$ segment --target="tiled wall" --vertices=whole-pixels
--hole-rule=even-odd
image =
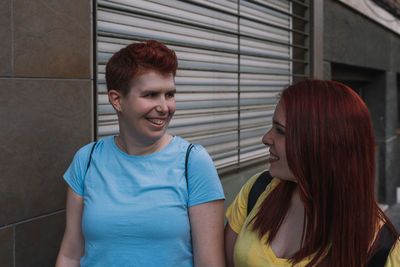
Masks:
[[[92,0],[55,0],[51,1],[31,0],[1,0],[0,5],[0,156],[0,263],[3,267],[25,266],[54,266],[65,223],[65,200],[66,184],[62,181],[62,176],[77,149],[92,139],[93,131],[93,122],[92,19]]]

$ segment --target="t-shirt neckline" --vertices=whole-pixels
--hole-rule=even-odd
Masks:
[[[117,145],[115,141],[115,137],[117,136],[110,136],[110,142],[113,149],[125,157],[134,158],[149,158],[154,157],[169,150],[172,145],[175,141],[176,140],[176,136],[172,136],[172,138],[168,144],[163,148],[151,154],[145,155],[132,155],[125,152],[120,149]]]

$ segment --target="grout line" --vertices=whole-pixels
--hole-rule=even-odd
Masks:
[[[12,76],[15,76],[14,65],[14,15],[13,17],[14,1],[12,0],[10,0],[10,19],[11,43],[11,53],[10,57],[11,71]]]
[[[7,224],[0,226],[0,230],[13,226],[15,226],[29,222],[44,218],[49,216],[58,214],[63,212],[67,209],[63,209],[52,212],[45,214],[41,215],[31,218],[22,220],[8,224]]]

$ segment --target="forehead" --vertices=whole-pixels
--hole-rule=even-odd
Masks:
[[[154,70],[147,70],[149,71],[142,72],[138,75],[135,76],[131,81],[131,88],[129,89],[140,90],[155,90],[160,89],[171,90],[175,89],[175,86],[174,77],[172,73],[162,73],[158,71]]]
[[[273,115],[273,120],[278,122],[282,125],[286,125],[286,118],[285,109],[284,105],[282,101],[280,101],[277,105],[275,109],[274,116]]]

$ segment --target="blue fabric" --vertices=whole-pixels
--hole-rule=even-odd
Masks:
[[[188,189],[184,174],[186,149],[190,143],[179,137],[174,137],[170,143],[162,150],[150,155],[140,156],[129,155],[123,152],[115,145],[113,137],[108,137],[97,142],[96,146],[93,152],[90,167],[85,177],[86,168],[93,143],[86,145],[77,152],[70,166],[64,175],[66,181],[73,190],[84,198],[84,209],[82,217],[82,229],[85,240],[85,253],[81,260],[81,266],[193,266],[193,260],[190,231],[190,225],[187,211],[188,207],[210,201],[224,198],[222,187],[211,158],[202,146],[197,145],[191,150],[188,167]]]

